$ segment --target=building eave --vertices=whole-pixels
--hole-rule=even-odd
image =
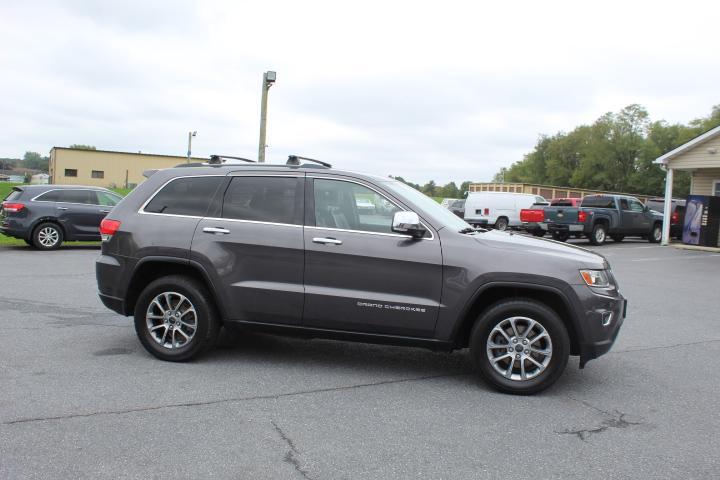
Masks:
[[[657,158],[653,163],[667,165],[670,160],[683,153],[700,144],[717,136],[720,136],[720,125],[700,135]]]

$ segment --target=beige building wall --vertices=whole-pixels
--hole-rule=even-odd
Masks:
[[[692,179],[691,194],[698,195],[720,195],[720,187],[716,184],[720,184],[720,168],[716,168],[712,169],[706,169],[698,170],[692,173]]]
[[[85,150],[55,147],[51,150],[49,172],[51,184],[84,185],[104,187],[133,187],[146,179],[143,175],[144,170],[170,168],[187,161],[187,157],[97,150]],[[193,162],[204,162],[208,159],[192,158]]]

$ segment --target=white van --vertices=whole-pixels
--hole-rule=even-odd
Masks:
[[[521,227],[520,210],[529,208],[534,204],[547,202],[542,196],[528,194],[505,192],[470,192],[467,197],[465,205],[465,221],[471,225],[480,227],[493,226],[499,230],[505,230],[510,227]]]

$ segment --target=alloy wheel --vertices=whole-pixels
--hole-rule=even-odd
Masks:
[[[516,316],[501,320],[492,330],[487,338],[486,349],[487,358],[494,369],[507,379],[518,381],[525,381],[536,377],[546,370],[551,359],[553,351],[551,338],[543,325],[539,322],[528,317]]]
[[[56,245],[59,241],[60,237],[58,230],[52,227],[43,227],[38,233],[38,241],[42,246],[47,247],[52,247]]]
[[[150,302],[146,314],[146,324],[151,337],[155,342],[167,349],[177,349],[186,346],[193,338],[197,330],[198,320],[196,309],[187,297],[177,292],[163,292],[158,295]]]

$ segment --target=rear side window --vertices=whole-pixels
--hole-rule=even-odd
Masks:
[[[4,201],[10,201],[14,200],[18,198],[22,195],[22,189],[14,189],[5,197]]]
[[[224,196],[222,214],[222,218],[289,224],[301,224],[303,208],[302,195],[298,195],[300,182],[296,177],[250,177],[237,177],[233,178]]]
[[[583,198],[581,205],[582,207],[601,208],[616,208],[615,200],[614,197],[602,196],[587,196]]]
[[[210,203],[217,189],[223,180],[223,177],[208,176],[202,177],[177,178],[163,187],[144,208],[144,212],[203,217],[206,213]]]
[[[53,190],[55,191],[49,191],[40,195],[35,198],[36,201],[40,201],[53,202],[59,201],[59,194],[61,193],[57,190]]]

